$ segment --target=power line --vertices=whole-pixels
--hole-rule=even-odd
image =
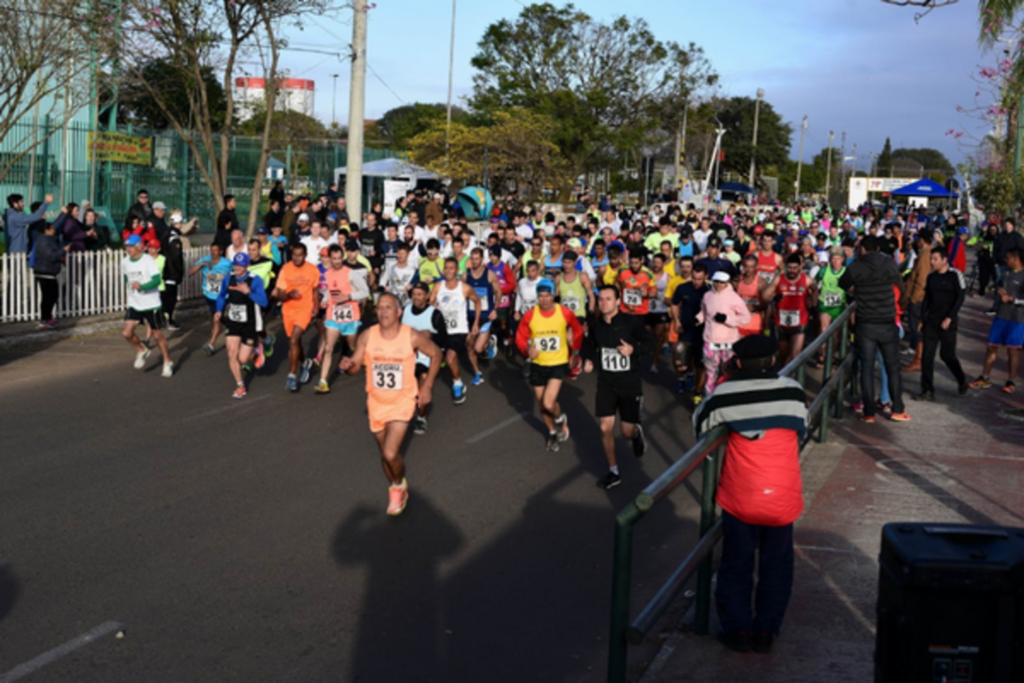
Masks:
[[[387,90],[399,100],[402,104],[406,104],[406,101],[393,90],[381,77],[373,68],[367,60],[367,67],[371,72],[384,86]]]

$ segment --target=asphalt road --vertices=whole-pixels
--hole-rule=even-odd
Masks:
[[[401,518],[386,517],[386,484],[366,421],[362,376],[336,379],[330,396],[316,396],[307,384],[297,396],[284,391],[283,347],[253,382],[248,398],[236,402],[223,350],[210,359],[199,351],[208,328],[187,328],[173,337],[172,353],[179,367],[174,379],[160,379],[156,352],[144,372],[132,369],[132,350],[116,335],[61,342],[48,347],[0,354],[0,682],[47,662],[17,681],[271,681],[600,681],[605,675],[614,514],[693,442],[689,416],[669,390],[669,372],[648,376],[645,412],[650,450],[639,463],[620,440],[624,485],[608,493],[594,486],[605,471],[592,409],[594,380],[587,376],[562,391],[573,437],[557,454],[547,453],[529,388],[514,365],[492,360],[484,387],[470,387],[466,405],[453,407],[447,383],[437,387],[429,434],[412,438],[407,449],[411,502]],[[637,527],[634,610],[665,579],[696,539],[697,491],[688,484]],[[124,638],[106,632],[87,643],[80,637],[109,622],[120,624]],[[70,651],[50,652],[71,641]]]

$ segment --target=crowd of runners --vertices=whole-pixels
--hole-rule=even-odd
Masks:
[[[281,200],[276,198],[258,237],[247,241],[230,219],[221,220],[210,252],[185,273],[179,246],[181,215],[150,235],[145,220],[126,225],[124,274],[131,290],[123,335],[136,350],[135,368],[145,367],[153,341],[160,349],[164,378],[175,372],[163,330],[178,328],[173,316],[176,288],[185,277],[200,276],[210,316],[210,335],[203,349],[212,357],[222,343],[237,400],[245,397],[278,347],[287,346],[287,392],[311,382],[315,395],[329,394],[335,374],[365,372],[368,413],[390,486],[389,514],[400,514],[409,498],[400,449],[408,429],[425,435],[437,377],[449,386],[453,405],[466,405],[471,388],[485,384],[487,364],[498,356],[521,365],[545,426],[545,449],[556,452],[570,437],[570,426],[558,400],[561,386],[585,372],[597,375],[595,406],[609,472],[598,484],[609,489],[622,481],[615,453],[615,422],[637,457],[644,455],[643,373],[672,372],[680,400],[695,408],[735,371],[732,347],[745,336],[763,335],[777,340],[779,366],[795,358],[856,299],[859,305],[851,326],[862,398],[852,406],[868,424],[880,413],[897,422],[910,420],[902,399],[901,373],[921,372],[920,400],[934,400],[934,358],[938,351],[963,392],[991,386],[990,373],[1002,347],[1010,362],[1004,391],[1014,391],[1018,352],[1024,340],[1024,241],[1011,221],[999,221],[971,235],[965,219],[946,210],[833,210],[827,207],[761,205],[699,210],[692,205],[669,203],[631,209],[603,202],[560,221],[551,213],[514,209],[473,227],[440,197],[409,196],[388,216],[375,207],[360,225],[349,222],[343,199],[325,196],[284,200],[288,220],[280,220]],[[957,315],[966,295],[987,295],[991,283],[995,317],[983,376],[969,384],[956,357]],[[994,271],[969,293],[965,247],[971,242]],[[811,364],[837,363],[842,359],[824,357],[824,345]],[[901,369],[900,354],[914,357]],[[881,380],[875,394],[875,360]]]

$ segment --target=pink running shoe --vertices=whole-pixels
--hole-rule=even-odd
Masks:
[[[403,479],[403,484],[398,486],[392,485],[389,489],[389,502],[387,514],[391,516],[398,516],[403,512],[407,504],[409,496],[407,484]]]

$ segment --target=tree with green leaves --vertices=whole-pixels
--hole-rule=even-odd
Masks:
[[[888,177],[892,177],[892,170],[893,156],[890,138],[886,138],[882,151],[879,155],[876,162],[876,172],[878,176]]]
[[[756,168],[763,169],[772,166],[783,166],[788,159],[791,147],[792,125],[784,121],[768,101],[761,100],[758,122],[758,137],[756,151],[753,145],[753,132],[756,102],[753,97],[736,97],[714,101],[713,107],[726,132],[722,140],[722,148],[726,155],[721,168],[747,177],[752,155],[756,153]],[[802,187],[812,187],[804,184],[802,179]]]
[[[953,177],[956,172],[950,161],[940,151],[930,148],[898,148],[892,152],[892,165],[896,177],[919,177],[926,176],[941,182],[934,174],[941,174],[946,177]]]
[[[197,87],[194,77],[181,71],[164,58],[150,60],[141,66],[141,79],[130,78],[119,88],[117,96],[117,119],[119,124],[131,124],[154,130],[163,130],[172,128],[171,118],[181,121],[189,121],[189,93],[196,93]],[[222,126],[226,108],[226,96],[223,84],[219,80],[212,66],[200,68],[200,77],[210,105],[212,124],[216,129]],[[168,113],[153,98],[142,84],[142,80],[161,83],[161,90],[165,96]]]
[[[650,112],[675,91],[685,94],[698,89],[700,80],[717,79],[714,74],[700,73],[691,48],[657,40],[646,21],[619,16],[604,24],[570,4],[560,7],[545,3],[526,6],[515,20],[501,19],[488,27],[471,62],[476,71],[470,105],[472,112],[485,120],[508,108],[528,108],[553,122],[552,140],[571,168],[571,178],[592,169],[609,150],[634,150],[660,123]],[[564,196],[569,190],[568,184],[562,188]]]
[[[391,109],[376,121],[376,132],[380,140],[388,147],[395,150],[406,150],[410,140],[420,134],[432,128],[439,121],[447,121],[447,105],[442,103],[438,104],[412,103]],[[452,123],[466,123],[469,117],[463,108],[452,106]]]

